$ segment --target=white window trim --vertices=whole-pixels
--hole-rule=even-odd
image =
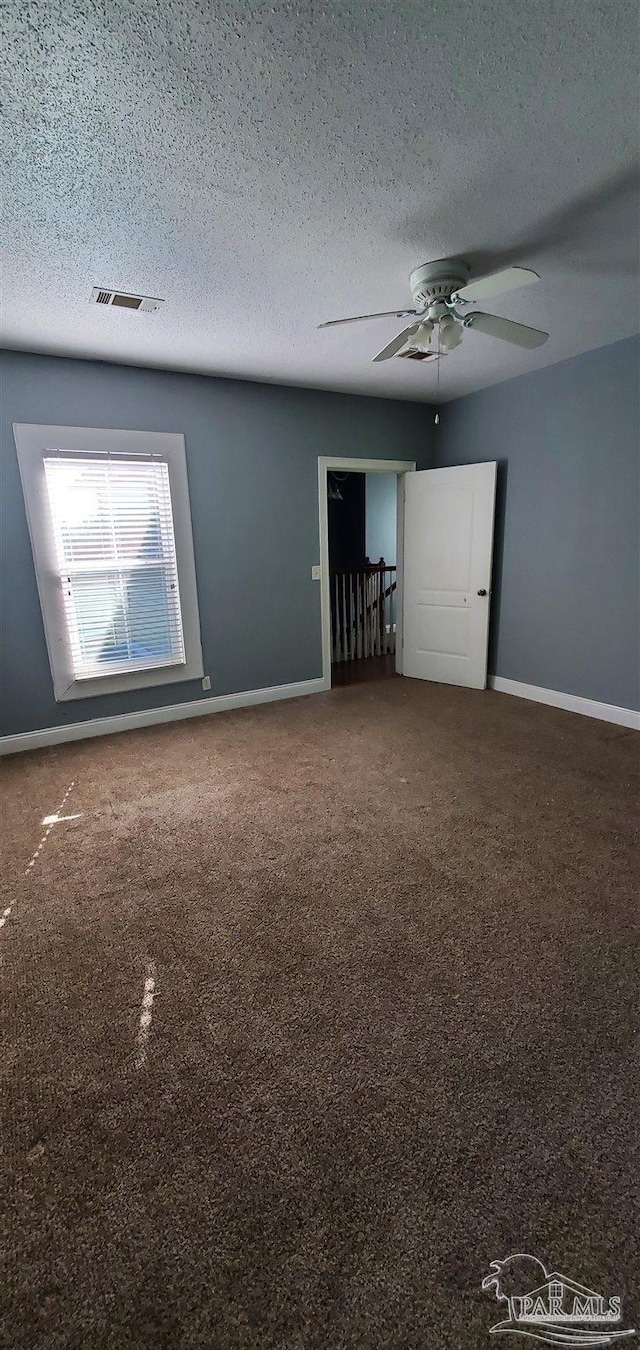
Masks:
[[[176,433],[118,430],[15,423],[13,427],[55,697],[58,702],[86,698],[196,679],[204,675],[184,436]],[[185,663],[79,681],[74,678],[63,599],[61,593],[43,459],[53,450],[92,454],[116,454],[161,457],[168,465],[185,650]]]

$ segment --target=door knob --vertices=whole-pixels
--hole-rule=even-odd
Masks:
[[[483,588],[478,590],[477,594],[479,595],[477,596],[483,597],[487,595],[487,590]]]

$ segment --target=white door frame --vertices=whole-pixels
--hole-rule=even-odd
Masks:
[[[401,474],[416,470],[416,461],[410,461],[351,458],[328,456],[320,456],[318,460],[318,483],[322,638],[322,671],[323,689],[331,689],[331,622],[329,576],[329,556],[327,478],[329,471],[371,473],[393,473],[399,476],[398,490],[396,586],[396,668],[401,674],[402,635],[401,631],[404,527],[404,498]]]

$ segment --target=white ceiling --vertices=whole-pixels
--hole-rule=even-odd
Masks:
[[[637,14],[635,0],[304,0],[156,0],[9,0],[5,57],[9,70],[6,130],[10,138],[4,195],[4,346],[430,401],[462,394],[632,334],[638,326],[637,177]],[[515,261],[540,271],[542,283],[484,307],[551,332],[547,345],[532,353],[468,332],[462,346],[437,367],[398,360],[372,366],[369,359],[402,325],[394,319],[316,333],[322,319],[410,304],[407,275],[420,262],[461,254],[481,273]],[[88,305],[94,284],[166,298],[164,310],[154,317]]]

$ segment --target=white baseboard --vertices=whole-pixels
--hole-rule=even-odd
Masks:
[[[219,712],[317,693],[326,689],[323,677],[310,680],[209,698],[126,714],[73,723],[7,736],[0,738],[0,754],[9,754],[154,725],[192,718]]]
[[[601,720],[640,731],[640,712],[625,708],[596,701],[562,692],[526,684],[498,676],[490,677],[489,684],[494,690]]]
[[[79,722],[11,735],[0,738],[0,756],[123,731],[187,719],[224,711],[323,692],[329,687],[321,676],[311,680],[230,694],[126,714]],[[490,687],[498,691],[640,731],[640,712],[522,683],[497,676],[489,679]]]

